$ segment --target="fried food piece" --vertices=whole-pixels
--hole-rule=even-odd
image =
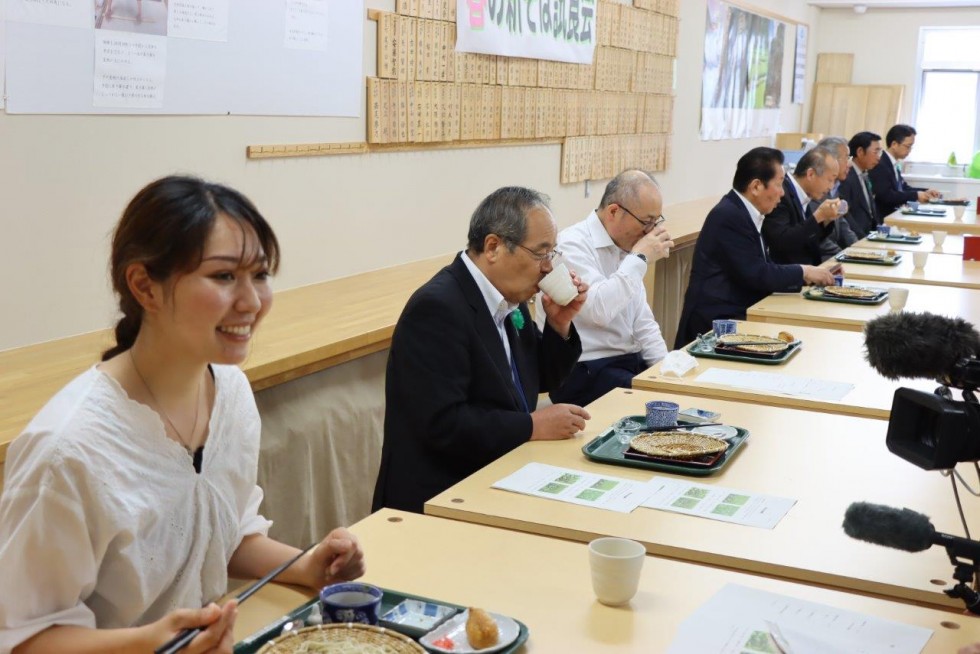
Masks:
[[[795,341],[795,337],[791,333],[784,331],[780,331],[777,336],[778,339],[788,343],[791,343]]]
[[[483,649],[495,645],[499,640],[499,629],[494,619],[483,609],[470,607],[466,627],[467,637],[471,646],[475,649]]]

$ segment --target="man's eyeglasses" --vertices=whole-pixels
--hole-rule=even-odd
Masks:
[[[618,205],[621,209],[627,213],[643,226],[644,230],[648,230],[664,222],[666,219],[662,214],[658,217],[645,220],[640,218],[635,214],[624,206],[622,205]]]
[[[527,252],[535,261],[542,262],[546,260],[550,262],[554,261],[556,257],[561,256],[561,252],[556,249],[544,253],[540,253],[520,244],[516,244],[521,248]]]

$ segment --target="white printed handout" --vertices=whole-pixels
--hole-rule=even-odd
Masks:
[[[228,41],[228,26],[229,0],[169,0],[168,25],[168,35],[174,37],[214,41]]]
[[[4,72],[5,68],[5,54],[6,50],[5,39],[5,30],[6,26],[5,19],[5,4],[6,0],[0,0],[0,110],[5,106],[5,76]]]
[[[286,0],[286,7],[284,31],[284,48],[320,51],[327,51],[328,25],[328,0]]]
[[[703,485],[673,478],[655,477],[648,484],[654,491],[641,505],[645,507],[693,515],[722,521],[751,526],[772,529],[795,504],[797,500],[774,496],[754,494],[727,488]]]
[[[798,654],[920,654],[932,634],[932,630],[734,584],[728,584],[681,623],[668,654],[777,654],[782,651]],[[782,642],[778,648],[770,633]]]
[[[625,513],[631,512],[645,500],[651,491],[647,483],[599,475],[537,463],[529,463],[517,471],[493,484],[491,487],[539,497]]]
[[[732,370],[720,368],[709,368],[694,380],[703,383],[711,383],[752,390],[823,400],[840,401],[854,388],[853,384],[809,378],[777,373],[751,372]]]
[[[167,40],[163,37],[115,32],[97,31],[95,37],[94,105],[101,107],[138,108],[162,108],[166,65]]]
[[[68,27],[91,28],[93,24],[92,0],[6,0],[7,7],[6,20],[10,21]]]

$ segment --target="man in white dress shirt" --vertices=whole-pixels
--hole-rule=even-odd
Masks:
[[[553,402],[568,403],[584,406],[616,387],[629,387],[634,376],[662,359],[668,351],[647,299],[643,281],[648,265],[668,256],[673,243],[666,229],[662,226],[662,196],[656,181],[645,171],[628,169],[612,179],[607,186],[598,208],[584,220],[561,231],[558,237],[558,247],[567,266],[589,285],[589,297],[576,318],[575,323],[582,342],[582,355],[569,377],[560,388],[549,393]]]

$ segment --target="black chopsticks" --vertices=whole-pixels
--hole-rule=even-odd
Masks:
[[[305,548],[301,552],[272,571],[235,597],[241,604],[266,584],[280,574],[319,543],[314,543]],[[191,629],[185,629],[165,644],[154,650],[154,654],[175,654],[186,647],[195,637],[203,631],[202,626]]]

